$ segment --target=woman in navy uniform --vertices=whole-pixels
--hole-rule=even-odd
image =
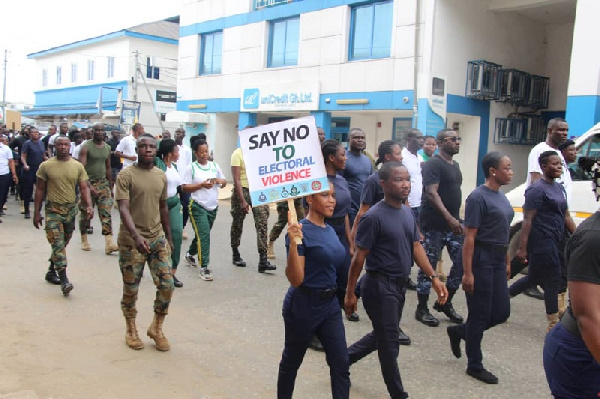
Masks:
[[[330,369],[332,398],[348,398],[350,385],[349,372],[349,360],[341,311],[336,295],[337,278],[336,273],[339,264],[343,262],[346,256],[346,251],[333,228],[324,221],[333,216],[336,205],[335,190],[330,182],[330,190],[306,197],[309,210],[306,218],[298,223],[288,224],[288,235],[285,240],[288,253],[286,275],[291,284],[283,303],[283,315],[285,327],[285,345],[279,366],[278,385],[278,398],[292,398],[296,376],[312,337],[316,334],[324,348]],[[301,244],[296,243],[297,238],[301,238]]]
[[[507,280],[510,276],[510,261],[507,253],[510,224],[514,216],[514,212],[506,196],[499,191],[500,187],[511,182],[513,174],[510,158],[496,151],[486,154],[482,161],[485,183],[474,190],[466,200],[465,219],[465,240],[463,246],[463,262],[464,270],[462,282],[463,288],[466,293],[468,316],[466,323],[447,327],[452,351],[457,358],[461,357],[460,341],[464,340],[468,359],[467,374],[485,383],[497,384],[499,379],[483,367],[481,345],[484,331],[507,320],[510,314],[510,301],[507,284]]]

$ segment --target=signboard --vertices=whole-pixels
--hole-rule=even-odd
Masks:
[[[270,86],[263,86],[247,88],[242,91],[240,110],[243,112],[272,111],[310,111],[319,109],[319,88],[318,84],[294,84],[281,84]]]
[[[446,127],[447,101],[447,92],[445,88],[445,79],[438,76],[433,76],[431,79],[431,83],[428,100],[428,104],[426,130],[423,134],[436,136],[438,132]]]
[[[141,106],[141,102],[131,101],[127,100],[123,100],[123,103],[121,117],[121,125],[132,125],[140,120],[139,119]]]
[[[255,0],[254,3],[254,11],[270,7],[286,4],[300,1],[304,1],[302,0]]]
[[[329,186],[314,117],[309,116],[243,130],[238,132],[246,170],[252,204],[256,206],[309,195],[329,190]]]
[[[158,113],[163,113],[165,114],[169,112],[176,111],[177,93],[173,91],[156,90],[155,101],[155,111]]]

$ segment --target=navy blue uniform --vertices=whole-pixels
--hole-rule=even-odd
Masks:
[[[413,258],[413,244],[419,240],[418,229],[410,208],[406,205],[399,209],[380,201],[368,210],[362,217],[358,226],[355,242],[358,247],[369,250],[366,260],[366,275],[361,284],[361,295],[364,307],[372,323],[373,330],[351,346],[348,350],[351,364],[377,350],[383,377],[391,398],[407,398],[408,394],[404,390],[397,362],[399,350],[399,324],[405,300],[405,282],[409,276]]]
[[[543,356],[545,372],[550,389],[555,398],[583,399],[600,397],[600,363],[595,360],[580,335],[570,306],[563,318],[556,327],[551,330],[546,337]],[[569,281],[578,281],[600,285],[600,221],[600,212],[596,212],[579,226],[567,244],[565,253],[567,265]],[[569,329],[566,322],[570,318],[573,329]]]
[[[296,376],[312,337],[316,335],[323,345],[330,368],[332,398],[348,398],[350,385],[349,374],[349,361],[344,328],[339,304],[335,297],[336,277],[336,269],[345,257],[345,250],[331,226],[321,227],[313,224],[307,218],[299,222],[302,226],[303,236],[302,244],[297,245],[298,254],[305,259],[304,279],[302,285],[296,288],[290,287],[285,297],[282,310],[285,327],[285,345],[279,367],[278,385],[278,398],[292,398]],[[286,247],[289,253],[289,237],[286,236]]]
[[[22,197],[24,204],[25,213],[28,214],[30,202],[32,201],[33,189],[36,178],[36,174],[40,165],[44,159],[45,148],[43,143],[39,140],[36,142],[29,140],[24,143],[20,154],[27,154],[27,165],[29,166],[29,170],[27,171],[23,168],[21,173],[20,182],[22,189]]]
[[[483,369],[482,360],[481,343],[484,331],[507,320],[510,314],[510,302],[507,285],[506,253],[509,240],[509,227],[515,212],[504,194],[482,185],[475,189],[466,200],[465,219],[465,227],[478,228],[475,240],[475,245],[472,262],[472,270],[474,277],[474,294],[466,294],[468,317],[466,323],[451,327],[466,343],[466,352],[468,359],[468,369],[478,371]]]
[[[528,275],[521,278],[510,287],[510,295],[515,296],[521,293],[526,289],[539,284],[544,290],[544,299],[547,314],[554,314],[558,312],[558,294],[560,283],[560,273],[561,263],[558,251],[559,243],[564,233],[567,202],[565,190],[559,183],[539,179],[525,191],[525,199],[524,210],[531,210],[536,209],[537,213],[532,221],[532,225],[528,241],[529,266]]]
[[[349,151],[346,154],[347,157],[345,169],[341,173],[346,180],[351,194],[352,204],[349,214],[351,226],[353,224],[360,205],[360,199],[363,185],[373,171],[373,165],[369,157],[363,154],[356,155]]]
[[[370,175],[366,181],[362,189],[360,200],[360,204],[366,204],[372,206],[384,198],[384,194],[383,189],[380,184],[379,172],[376,171]]]

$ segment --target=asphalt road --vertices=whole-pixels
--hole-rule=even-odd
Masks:
[[[221,203],[212,235],[212,257],[213,283],[199,280],[197,270],[181,264],[177,275],[185,286],[176,290],[163,330],[171,342],[172,351],[159,353],[144,332],[152,320],[152,304],[155,290],[148,272],[141,283],[138,305],[138,328],[146,347],[140,351],[132,351],[124,343],[125,324],[120,309],[122,284],[116,255],[105,255],[98,217],[92,222],[96,232],[90,237],[91,253],[79,250],[79,236],[75,236],[68,248],[69,276],[75,288],[69,297],[63,297],[58,288],[43,281],[50,249],[43,231],[36,231],[18,212],[18,204],[11,199],[7,213],[0,225],[0,256],[4,278],[0,280],[0,398],[271,398],[276,396],[277,372],[284,338],[281,303],[288,286],[284,273],[284,245],[282,237],[276,242],[277,272],[259,275],[257,268],[256,238],[251,215],[246,220],[241,252],[249,267],[239,268],[232,265],[229,243],[230,214],[227,200]],[[542,366],[542,350],[546,324],[543,302],[523,296],[513,299],[511,316],[508,322],[485,333],[483,345],[485,366],[499,377],[499,385],[488,386],[465,375],[466,358],[456,359],[451,354],[445,328],[449,323],[442,314],[438,328],[424,326],[415,320],[416,294],[409,291],[401,325],[413,342],[411,346],[401,348],[398,361],[406,389],[413,398],[550,398]],[[328,368],[323,354],[308,350],[298,376],[295,393],[297,398],[327,398],[331,395]],[[351,366],[351,398],[388,398],[376,353]],[[354,342],[371,329],[368,318],[359,304],[360,323],[345,322],[348,344]],[[461,291],[454,302],[457,310],[466,317],[465,299]],[[118,215],[113,211],[115,235],[118,229]],[[270,227],[276,218],[272,211]],[[186,240],[183,253],[191,241]]]

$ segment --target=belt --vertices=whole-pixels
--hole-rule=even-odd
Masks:
[[[366,274],[376,279],[383,281],[389,282],[397,285],[400,287],[404,287],[408,279],[409,278],[400,277],[396,277],[390,276],[381,272],[373,270],[366,270]]]
[[[302,285],[295,288],[298,292],[311,297],[315,297],[321,299],[329,299],[333,298],[336,294],[336,288],[324,289],[315,289],[309,288]]]
[[[475,246],[484,249],[486,249],[492,252],[501,253],[506,253],[508,249],[508,245],[489,244],[487,243],[479,242],[475,241]]]
[[[329,218],[325,219],[325,222],[330,225],[341,225],[345,223],[345,217],[340,217],[336,218]]]
[[[581,338],[581,333],[579,329],[579,327],[575,318],[571,315],[571,311],[570,306],[565,312],[561,320],[560,321],[561,325],[570,333],[575,336],[579,338]]]

